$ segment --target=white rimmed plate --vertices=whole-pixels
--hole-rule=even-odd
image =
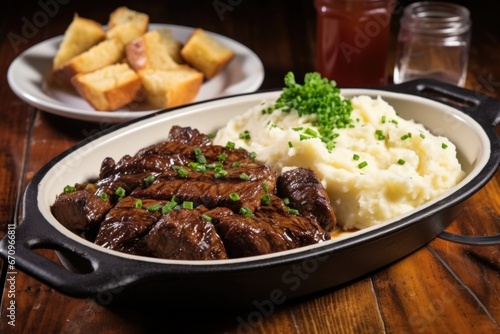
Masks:
[[[52,60],[64,36],[57,36],[37,44],[20,54],[11,64],[8,71],[8,83],[15,94],[24,101],[37,108],[61,116],[86,121],[116,123],[141,117],[159,110],[147,105],[136,103],[114,111],[97,111],[71,88],[66,89],[48,84],[46,79],[52,65]],[[264,78],[264,67],[258,56],[246,46],[232,39],[215,33],[208,32],[215,38],[235,51],[236,56],[223,71],[213,78],[203,83],[193,103],[220,97],[253,92],[260,88]],[[186,41],[194,28],[176,25],[158,24],[150,24],[149,29],[153,30],[166,28],[170,30],[174,38],[182,42]]]

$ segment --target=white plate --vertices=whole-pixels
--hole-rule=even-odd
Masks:
[[[45,81],[52,66],[52,60],[63,37],[58,36],[40,43],[30,48],[17,57],[11,64],[8,71],[8,83],[15,94],[24,101],[39,109],[58,115],[79,120],[98,122],[116,123],[137,118],[158,110],[144,104],[135,104],[113,111],[97,111],[73,90],[52,86]],[[236,57],[228,64],[224,70],[213,78],[203,83],[193,103],[220,97],[256,91],[262,84],[264,77],[264,68],[262,62],[253,51],[236,41],[218,34],[208,32],[215,38],[235,51]],[[170,29],[173,37],[184,43],[195,28],[174,25],[158,24],[150,24],[149,29],[152,30],[166,28]]]

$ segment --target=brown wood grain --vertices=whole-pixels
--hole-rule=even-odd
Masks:
[[[138,305],[134,308],[122,306],[106,307],[89,298],[80,299],[66,296],[20,271],[15,274],[15,298],[10,298],[7,268],[4,262],[2,279],[3,293],[0,308],[0,333],[320,333],[500,333],[500,246],[481,247],[458,244],[437,238],[405,258],[345,285],[298,299],[281,306],[273,306],[259,313],[254,310],[237,310],[173,311],[154,305]],[[21,35],[26,21],[33,21],[47,3],[56,4],[46,23],[40,24],[20,45],[15,45],[7,38],[0,40],[0,68],[5,74],[12,60],[28,47],[48,38],[62,34],[75,12],[105,24],[109,12],[121,4],[151,14],[151,22],[203,27],[237,40],[251,48],[263,61],[267,73],[261,89],[280,88],[285,72],[292,70],[299,76],[314,69],[315,19],[312,1],[233,1],[221,17],[214,8],[214,2],[196,3],[187,1],[153,2],[110,1],[106,2],[47,2],[20,1],[16,9],[9,1],[1,14],[0,31],[3,37],[13,33]],[[13,94],[4,75],[0,80],[0,238],[5,235],[9,224],[16,222],[17,204],[22,203],[22,194],[28,183],[39,169],[52,159],[81,140],[108,128],[111,124],[82,122],[63,118],[33,108]],[[474,26],[466,87],[500,100],[500,26],[494,12],[490,10],[495,0],[481,1],[462,0],[471,9]],[[500,233],[500,172],[497,171],[491,182],[466,201],[460,214],[447,230],[453,233],[469,235],[491,235]],[[16,328],[8,324],[8,306],[13,299],[16,303]],[[53,250],[38,250],[40,254],[56,262],[58,258]],[[397,16],[392,24],[393,38],[398,27]]]

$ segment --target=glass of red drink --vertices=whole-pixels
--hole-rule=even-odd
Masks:
[[[395,5],[395,0],[314,0],[317,13],[317,33],[316,70],[324,77],[336,81],[338,86],[378,86],[387,84],[387,65],[390,42],[390,24]]]

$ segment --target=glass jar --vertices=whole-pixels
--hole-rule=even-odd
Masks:
[[[459,5],[441,2],[424,1],[411,4],[404,9],[400,27],[394,72],[394,82],[399,83],[418,78],[431,78],[461,86],[464,86],[466,78],[469,52],[470,34],[471,21],[468,9]]]
[[[324,77],[336,81],[339,86],[379,86],[387,83],[387,63],[389,50],[391,17],[395,6],[395,0],[315,0],[317,16],[316,70]]]

